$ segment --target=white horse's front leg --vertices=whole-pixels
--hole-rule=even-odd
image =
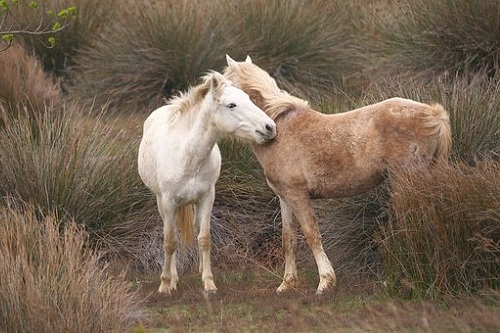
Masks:
[[[176,267],[176,257],[177,241],[175,232],[176,222],[176,215],[177,207],[158,197],[158,208],[163,221],[164,243],[164,262],[161,277],[161,283],[158,292],[169,294],[177,289],[178,275]]]
[[[336,276],[333,267],[322,246],[321,237],[314,211],[308,198],[301,198],[300,199],[288,200],[295,216],[300,224],[301,228],[312,251],[315,258],[318,269],[320,280],[316,293],[317,295],[321,295],[323,292],[336,284]]]
[[[285,261],[285,269],[283,281],[276,291],[278,293],[282,293],[295,287],[298,280],[295,256],[296,244],[297,244],[295,223],[292,211],[285,199],[279,196],[280,202],[282,222],[282,246],[284,251]]]
[[[200,229],[197,237],[200,256],[200,271],[202,275],[202,279],[204,286],[204,290],[209,293],[215,293],[217,289],[214,283],[212,274],[210,253],[211,247],[211,237],[210,226],[211,216],[215,195],[215,190],[213,187],[208,194],[195,205],[195,216]]]

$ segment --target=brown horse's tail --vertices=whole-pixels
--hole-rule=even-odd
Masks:
[[[449,158],[451,154],[452,140],[452,136],[451,129],[448,112],[444,109],[442,105],[438,104],[431,105],[434,117],[434,126],[438,140],[438,144],[435,152],[433,158],[433,163],[435,164],[448,163]]]
[[[180,237],[181,245],[186,246],[184,245],[189,245],[194,243],[194,218],[193,205],[186,205],[188,206],[183,206],[178,209],[177,214],[177,227],[180,233]]]

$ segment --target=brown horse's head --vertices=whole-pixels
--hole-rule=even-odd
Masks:
[[[272,119],[276,119],[280,115],[288,110],[293,109],[295,105],[308,106],[308,103],[305,101],[290,95],[285,91],[279,88],[275,80],[264,70],[254,64],[249,55],[244,62],[238,62],[232,59],[230,56],[226,55],[228,65],[224,72],[224,76],[233,82],[233,84],[247,93],[255,104],[266,112]]]
[[[275,80],[264,70],[252,63],[251,59],[248,55],[244,62],[237,62],[227,55],[226,56],[228,65],[223,74],[238,87],[243,90],[249,95],[253,102],[261,108],[265,106],[266,101],[275,96],[282,94],[281,90],[277,85]]]

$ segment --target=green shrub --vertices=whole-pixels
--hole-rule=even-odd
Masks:
[[[130,331],[139,322],[147,319],[141,307],[141,301],[122,277],[110,277],[106,268],[99,265],[99,255],[88,250],[86,243],[87,235],[72,222],[62,224],[62,220],[55,214],[45,214],[29,207],[24,213],[12,207],[0,206],[0,220],[2,227],[0,231],[0,314],[0,332],[121,332]]]
[[[396,176],[391,183],[391,196],[390,219],[382,233],[381,246],[388,288],[391,293],[406,297],[433,297],[474,293],[483,289],[497,289],[500,285],[500,263],[497,258],[500,250],[500,162],[484,161],[473,167],[462,165],[439,167],[431,173],[410,171]]]

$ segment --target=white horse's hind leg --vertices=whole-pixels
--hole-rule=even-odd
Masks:
[[[285,199],[280,196],[280,202],[282,221],[282,243],[285,259],[285,269],[283,281],[276,291],[278,293],[284,292],[296,286],[297,281],[298,281],[295,257],[295,251],[297,242],[296,237],[296,233],[294,217],[291,209]]]
[[[317,295],[321,295],[323,292],[336,284],[336,276],[331,263],[328,258],[322,246],[321,237],[314,211],[311,206],[309,198],[303,198],[296,200],[288,200],[293,209],[293,213],[299,222],[303,232],[315,258],[318,269],[320,280],[316,293]]]
[[[212,274],[210,253],[211,247],[211,241],[210,224],[211,214],[215,196],[215,190],[213,187],[210,192],[205,197],[201,199],[195,207],[196,211],[195,214],[197,222],[199,226],[198,242],[199,252],[201,254],[200,261],[200,269],[205,292],[215,293],[217,289],[214,283]]]
[[[171,292],[176,290],[178,277],[176,266],[176,257],[175,252],[177,248],[177,241],[175,233],[176,221],[176,209],[173,205],[169,205],[158,197],[158,206],[164,225],[163,232],[164,230],[164,262],[161,277],[161,283],[158,291],[161,293],[171,294]]]

